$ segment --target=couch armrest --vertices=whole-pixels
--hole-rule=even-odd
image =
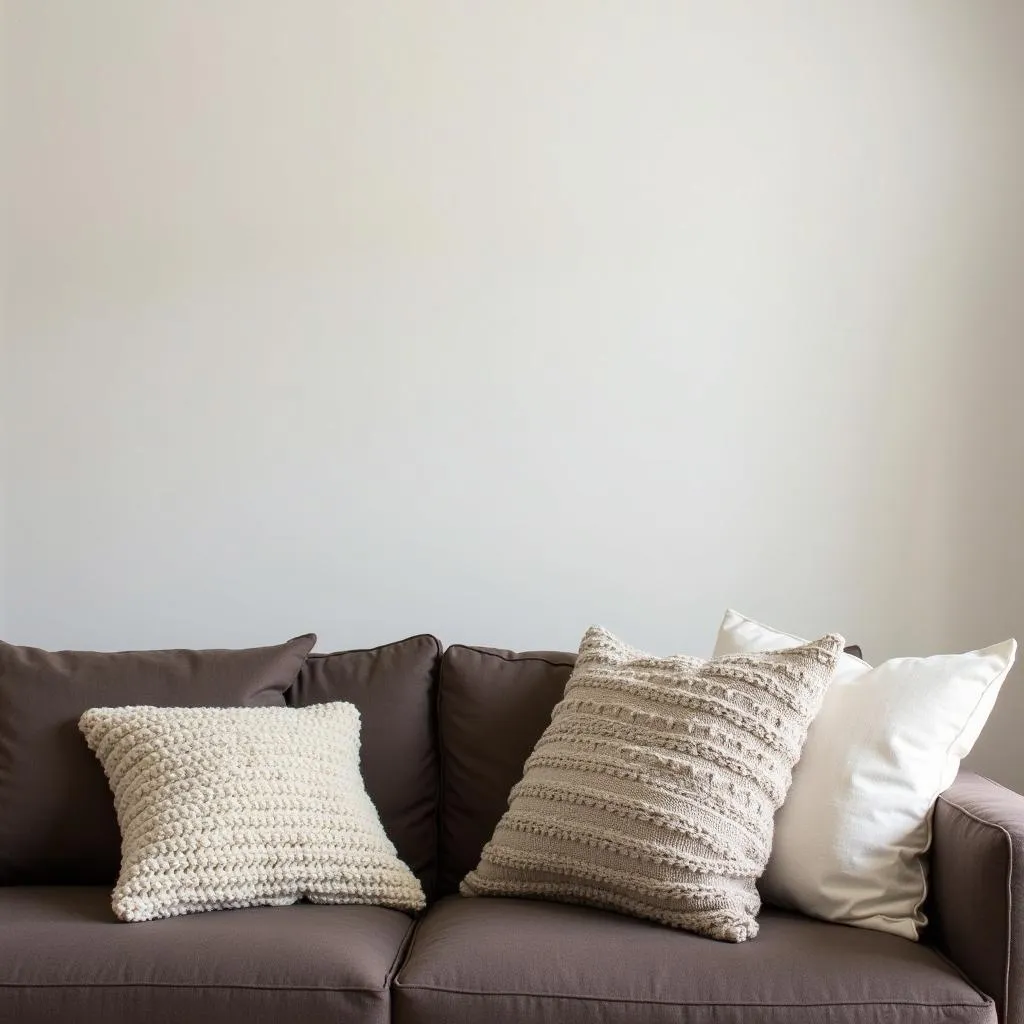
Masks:
[[[931,894],[934,920],[932,938],[979,988],[994,998],[1002,1024],[1024,1024],[1024,797],[982,776],[962,771],[953,785],[938,800],[934,813]]]

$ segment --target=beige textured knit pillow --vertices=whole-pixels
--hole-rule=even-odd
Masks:
[[[415,911],[425,906],[422,887],[388,840],[359,771],[359,713],[351,704],[339,702],[300,708],[97,708],[84,712],[78,725],[108,775],[122,836],[122,870],[111,900],[114,912],[122,921],[142,921],[202,911],[264,905],[281,906],[306,898],[315,903],[364,903]]]
[[[523,779],[511,790],[508,807],[476,868],[462,881],[461,892],[468,896],[527,896],[594,905],[648,918],[714,938],[737,942],[756,936],[760,903],[755,884],[768,862],[774,815],[786,795],[809,725],[819,707],[844,645],[837,634],[787,651],[725,657],[711,661],[682,656],[658,658],[633,649],[600,628],[589,629],[563,698],[525,766]]]

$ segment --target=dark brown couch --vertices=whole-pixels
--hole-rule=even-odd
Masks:
[[[368,788],[400,853],[422,879],[432,904],[419,920],[376,907],[299,906],[209,913],[131,926],[114,921],[107,886],[0,886],[0,1023],[77,1022],[164,1024],[347,1024],[351,1022],[414,1024],[544,1024],[674,1022],[1024,1022],[1024,904],[1020,864],[1024,849],[1024,798],[978,776],[965,773],[940,801],[935,820],[932,929],[919,945],[881,933],[832,925],[766,907],[757,940],[737,945],[716,942],[609,912],[532,901],[463,899],[455,895],[460,878],[474,865],[568,677],[574,656],[557,653],[518,654],[459,646],[444,651],[433,637],[421,636],[372,650],[310,656],[287,699],[295,706],[345,698],[358,706],[363,716],[363,767]]]

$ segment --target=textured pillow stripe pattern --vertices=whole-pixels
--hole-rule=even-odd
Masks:
[[[420,910],[425,902],[420,884],[395,851],[364,788],[359,769],[359,714],[351,704],[339,702],[302,708],[97,708],[83,713],[79,727],[107,773],[122,834],[122,866],[111,904],[118,919],[142,921],[208,910],[291,904],[304,897],[315,903],[368,903],[405,910]]]
[[[530,757],[478,866],[461,884],[463,895],[540,897],[614,909],[723,940],[740,941],[756,935],[759,903],[755,882],[765,868],[771,849],[773,815],[785,797],[809,724],[821,703],[844,642],[836,635],[784,652],[732,656],[709,662],[684,656],[659,658],[640,652],[595,626],[586,633],[563,699]]]

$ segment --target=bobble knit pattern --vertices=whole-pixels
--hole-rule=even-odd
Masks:
[[[830,682],[845,641],[836,635],[787,651],[729,656],[710,661],[682,656],[655,658],[626,645],[596,626],[586,633],[567,689],[510,795],[509,804],[477,866],[461,883],[462,895],[531,897],[586,904],[627,913],[722,940],[738,942],[756,936],[760,903],[755,884],[766,867],[771,848],[774,814],[783,802],[809,727]]]
[[[359,713],[351,704],[339,702],[300,708],[171,708],[133,707],[92,709],[83,713],[78,726],[109,777],[122,837],[122,870],[112,897],[113,913],[123,921],[137,922],[209,910],[293,904],[303,897],[315,903],[363,903],[413,911],[425,906],[420,882],[397,855],[366,792],[359,769]]]

